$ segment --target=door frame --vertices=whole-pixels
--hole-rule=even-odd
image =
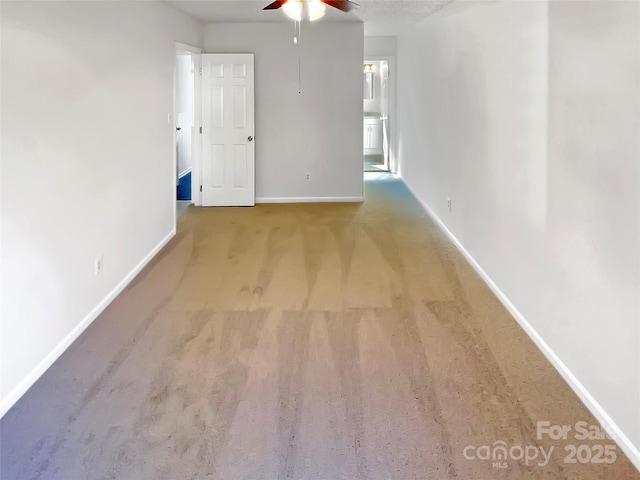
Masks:
[[[192,133],[192,157],[191,159],[192,171],[191,177],[192,181],[192,198],[191,202],[195,205],[199,205],[200,201],[200,196],[196,194],[195,184],[199,185],[199,170],[195,166],[199,164],[200,158],[199,159],[200,152],[198,148],[194,148],[198,139],[198,130],[196,126],[201,124],[201,120],[200,77],[199,73],[200,67],[200,55],[203,51],[201,48],[191,45],[179,42],[175,42],[174,74],[173,91],[173,105],[172,124],[173,146],[172,150],[173,154],[173,168],[174,176],[177,169],[177,136],[176,132],[177,116],[176,99],[177,101],[177,58],[179,54],[190,54],[193,63],[194,73],[194,113]],[[173,220],[174,228],[177,227],[177,214],[176,191],[175,181],[172,174],[172,188]]]
[[[391,173],[396,174],[398,170],[398,157],[397,150],[398,146],[396,100],[396,77],[397,73],[396,68],[396,56],[390,56],[365,55],[363,63],[382,61],[388,62],[389,70],[389,117],[391,121],[389,123],[389,149],[388,168]],[[363,105],[363,117],[364,115],[364,103]]]

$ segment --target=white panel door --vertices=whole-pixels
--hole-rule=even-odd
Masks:
[[[255,206],[255,153],[254,130],[255,126],[254,111],[254,54],[202,54],[202,155],[201,198],[203,206]]]

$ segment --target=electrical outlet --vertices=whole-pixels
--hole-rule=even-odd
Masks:
[[[452,202],[450,197],[447,197],[447,207],[449,212],[451,212],[452,208]]]
[[[95,274],[96,276],[102,273],[104,266],[104,262],[103,255],[101,255],[96,258],[95,263]]]
[[[310,181],[311,177],[311,176],[310,172],[307,172],[306,175],[306,181]]]

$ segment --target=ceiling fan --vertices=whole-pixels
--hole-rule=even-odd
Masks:
[[[264,10],[273,10],[283,8],[284,12],[292,19],[298,21],[302,20],[303,10],[305,10],[310,21],[317,20],[323,16],[327,5],[340,10],[344,12],[348,12],[359,7],[359,5],[349,0],[276,0],[262,9]]]

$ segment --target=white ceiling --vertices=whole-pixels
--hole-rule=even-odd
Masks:
[[[344,13],[328,6],[324,21],[352,22],[365,22],[365,33],[371,35],[391,35],[399,33],[405,25],[418,23],[454,0],[355,0],[361,7],[348,13]],[[273,0],[165,0],[166,3],[204,23],[247,23],[270,22],[291,22],[280,10],[263,11],[262,8],[269,4]]]

